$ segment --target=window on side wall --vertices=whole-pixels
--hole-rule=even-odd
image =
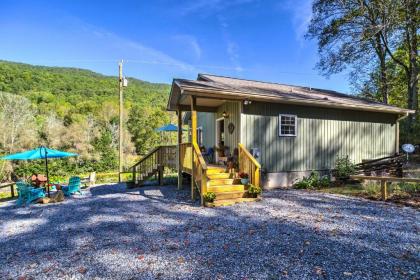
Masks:
[[[281,114],[279,116],[279,136],[296,136],[297,134],[297,115]]]

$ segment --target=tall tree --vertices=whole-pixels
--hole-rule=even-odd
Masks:
[[[313,4],[313,15],[308,30],[307,37],[317,39],[318,43],[318,49],[321,57],[317,66],[324,75],[329,75],[343,71],[348,67],[352,68],[352,77],[363,78],[359,76],[366,74],[364,78],[368,77],[371,72],[379,66],[380,70],[380,82],[379,89],[382,101],[388,103],[387,71],[386,67],[387,53],[381,41],[381,34],[378,33],[378,26],[381,21],[382,14],[381,9],[380,0],[375,1],[351,0],[336,1],[330,0],[316,0]]]
[[[386,3],[383,10],[384,14],[384,20],[382,23],[380,33],[382,42],[386,51],[394,62],[404,69],[407,79],[407,107],[414,110],[418,113],[419,108],[418,95],[419,64],[418,49],[418,35],[420,20],[420,1],[416,0],[382,0]],[[402,59],[395,54],[395,50],[402,45],[407,51],[408,59],[406,60]],[[417,115],[413,115],[409,120],[414,121]]]

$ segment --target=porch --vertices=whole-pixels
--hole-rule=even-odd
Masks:
[[[240,141],[240,133],[241,101],[219,98],[199,96],[185,93],[171,109],[176,110],[178,126],[177,139],[177,145],[157,147],[148,154],[137,164],[132,169],[135,184],[140,185],[149,177],[155,174],[158,175],[160,184],[163,184],[163,171],[165,167],[176,168],[178,175],[178,189],[182,189],[185,175],[190,178],[190,193],[192,201],[199,198],[203,206],[216,206],[229,205],[240,202],[260,200],[258,190],[261,191],[260,174],[261,166],[257,161]],[[214,123],[204,123],[198,126],[198,113],[211,113],[215,114]],[[213,158],[205,157],[204,144],[207,144],[207,151],[212,149],[214,154]],[[248,175],[248,183],[239,178],[240,173]],[[212,137],[205,136],[201,133],[204,127],[210,133]],[[188,134],[183,129],[184,125],[189,125]],[[226,151],[221,153],[222,149]]]

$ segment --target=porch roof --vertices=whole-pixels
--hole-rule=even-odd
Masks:
[[[401,108],[372,101],[362,98],[341,93],[335,91],[308,87],[288,85],[248,80],[204,74],[199,74],[197,80],[174,79],[167,107],[168,111],[183,110],[188,110],[190,103],[189,96],[197,96],[197,111],[212,111],[212,108],[218,107],[227,100],[245,100],[282,103],[316,107],[326,107],[379,112],[392,113],[406,115],[416,111]]]

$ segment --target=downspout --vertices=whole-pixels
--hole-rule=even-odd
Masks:
[[[396,121],[395,138],[395,154],[399,154],[399,122],[404,119],[408,117],[409,113],[408,112],[403,115],[397,118]]]

